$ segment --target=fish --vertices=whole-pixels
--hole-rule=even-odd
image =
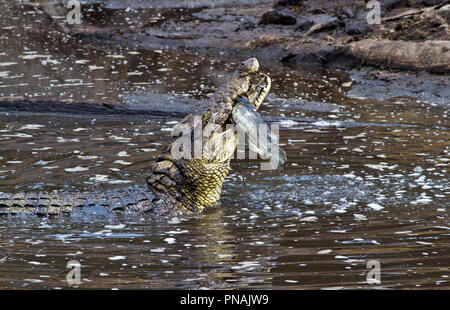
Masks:
[[[265,160],[270,159],[271,163],[275,163],[272,168],[277,169],[287,161],[287,156],[285,151],[279,147],[279,140],[277,135],[273,133],[269,127],[246,96],[240,96],[236,101],[231,114],[231,119],[235,126],[237,132],[245,133],[248,138],[247,142],[250,150],[260,155],[261,158]]]

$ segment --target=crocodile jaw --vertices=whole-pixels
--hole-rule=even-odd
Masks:
[[[259,110],[258,109],[262,103],[269,92],[271,87],[271,78],[267,75],[263,73],[259,73],[260,77],[259,83],[255,84],[256,85],[251,85],[250,89],[247,94],[248,100],[249,98],[250,103],[252,103],[255,108],[255,110]]]

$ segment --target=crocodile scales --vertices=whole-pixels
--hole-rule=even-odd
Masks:
[[[20,193],[14,194],[0,193],[0,214],[34,214],[44,216],[57,216],[61,214],[70,214],[88,207],[98,207],[111,212],[128,211],[163,216],[168,216],[190,214],[197,214],[207,207],[215,204],[219,200],[223,182],[229,171],[231,158],[237,146],[237,136],[235,132],[230,133],[226,125],[232,123],[232,118],[231,114],[237,102],[244,101],[253,105],[255,112],[259,107],[271,88],[271,80],[266,74],[259,72],[259,64],[256,58],[251,58],[239,64],[231,80],[220,88],[208,100],[205,105],[193,111],[182,120],[178,125],[186,125],[193,134],[197,129],[204,130],[207,125],[214,125],[208,136],[203,133],[202,156],[177,159],[173,158],[172,148],[175,148],[175,138],[165,147],[162,153],[152,165],[150,174],[147,180],[147,186],[135,186],[127,189],[102,192],[54,193]],[[208,143],[219,139],[225,139],[220,148],[213,151],[204,148]],[[190,138],[195,141],[192,133]]]

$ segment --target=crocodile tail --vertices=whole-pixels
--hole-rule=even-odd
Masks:
[[[115,213],[123,211],[130,211],[138,213],[145,213],[153,210],[156,197],[153,192],[146,190],[129,189],[131,190],[123,190],[115,192],[71,193],[47,193],[43,192],[31,193],[18,193],[14,194],[4,193],[0,193],[0,215],[17,214],[33,214],[41,216],[50,216],[69,215],[76,212],[85,211],[89,209],[109,211]]]

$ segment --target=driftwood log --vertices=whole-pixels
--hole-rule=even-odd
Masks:
[[[347,51],[348,55],[361,61],[362,63],[395,69],[410,70],[423,70],[436,73],[450,73],[450,41],[436,41],[416,42],[394,41],[366,39],[349,44]]]

